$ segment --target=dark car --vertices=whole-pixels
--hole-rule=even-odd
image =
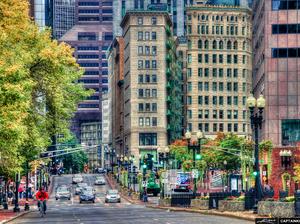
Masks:
[[[84,187],[87,187],[89,185],[86,183],[78,183],[76,187],[75,188],[75,195],[79,195]]]
[[[94,190],[91,188],[85,188],[81,191],[80,198],[80,203],[85,202],[89,202],[89,201],[93,203],[95,203],[95,200],[96,198]]]

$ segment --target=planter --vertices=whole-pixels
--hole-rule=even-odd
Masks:
[[[220,200],[218,206],[218,210],[221,211],[244,211],[245,209],[245,205],[244,201],[225,200]]]
[[[193,199],[191,201],[191,207],[193,207],[197,208],[201,210],[208,210],[209,208],[209,200]]]
[[[132,199],[135,200],[139,200],[139,194],[132,194]]]
[[[292,202],[287,202],[269,201],[260,201],[258,204],[258,215],[262,216],[266,216],[279,217],[290,218],[295,216],[295,212],[294,203]]]
[[[163,199],[159,199],[159,206],[166,207],[171,207],[171,199],[169,198],[165,198]]]

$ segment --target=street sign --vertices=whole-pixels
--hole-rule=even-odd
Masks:
[[[142,181],[142,185],[143,187],[147,187],[147,182],[146,181]]]
[[[192,178],[198,178],[198,176],[199,174],[197,169],[193,169],[192,172]]]
[[[156,179],[155,182],[156,184],[160,184],[160,180],[158,179]]]

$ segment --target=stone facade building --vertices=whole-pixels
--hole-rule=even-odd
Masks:
[[[253,0],[252,6],[253,10],[253,82],[253,90],[257,98],[262,93],[266,99],[266,107],[264,111],[264,120],[261,138],[271,140],[276,146],[287,145],[294,145],[300,141],[300,71],[299,64],[300,51],[299,32],[300,12],[299,1],[271,0]]]
[[[125,153],[128,155],[133,155],[137,158],[142,158],[145,154],[151,154],[156,162],[157,160],[157,149],[167,147],[170,138],[176,133],[181,134],[181,113],[182,105],[175,96],[181,96],[176,87],[181,87],[179,83],[177,70],[176,66],[173,66],[176,60],[176,47],[172,38],[171,21],[168,13],[164,11],[143,11],[133,10],[127,12],[122,21],[121,26],[123,30],[124,46],[124,82],[123,86],[124,96],[124,141]],[[138,159],[134,160],[138,166]]]
[[[187,40],[188,38],[187,63],[186,101],[187,107],[187,128],[192,132],[199,130],[203,131],[207,137],[215,137],[218,132],[232,132],[242,136],[248,136],[250,132],[249,118],[247,112],[246,99],[251,90],[252,58],[252,46],[251,41],[252,37],[251,16],[251,12],[249,7],[217,5],[198,5],[187,8]]]

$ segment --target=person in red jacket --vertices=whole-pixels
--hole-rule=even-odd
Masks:
[[[41,187],[40,189],[39,187],[39,191],[36,194],[36,198],[38,201],[38,208],[40,208],[40,203],[42,202],[44,206],[44,211],[46,214],[46,202],[49,198],[49,197],[48,193],[44,190],[45,189]]]

